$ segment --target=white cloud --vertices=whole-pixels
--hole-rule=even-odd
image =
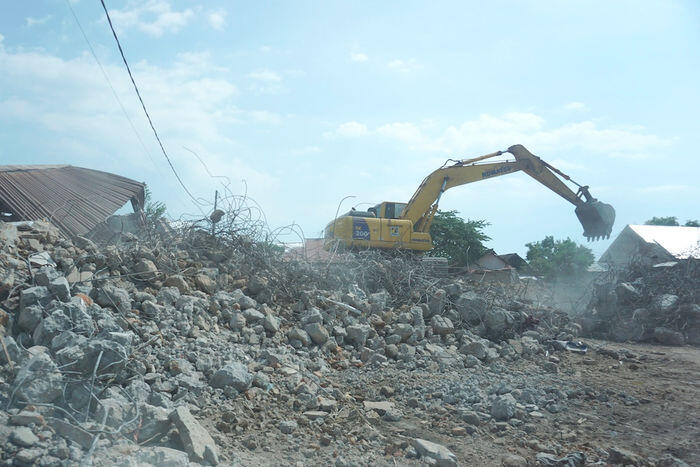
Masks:
[[[272,71],[268,70],[262,70],[260,71],[252,72],[248,74],[248,77],[255,80],[267,82],[282,82],[282,77],[278,74]]]
[[[411,58],[406,60],[398,59],[393,60],[388,62],[387,66],[390,70],[402,73],[407,73],[412,72],[417,70],[422,67],[415,59]]]
[[[226,12],[222,10],[209,13],[207,18],[209,23],[214,29],[218,30],[222,30],[226,24]]]
[[[670,145],[670,141],[648,133],[641,127],[603,127],[595,121],[587,120],[555,126],[548,125],[544,118],[536,114],[523,112],[512,112],[499,116],[485,114],[457,125],[439,126],[429,120],[417,123],[407,122],[395,122],[382,125],[373,130],[357,122],[344,123],[329,135],[354,137],[374,134],[397,142],[411,149],[437,155],[444,154],[457,157],[503,150],[514,144],[522,144],[534,150],[556,154],[577,150],[584,153],[605,155],[609,157],[633,160],[653,158],[655,154],[663,151]],[[569,170],[578,169],[575,163],[560,159],[561,167]]]
[[[366,125],[355,121],[350,122],[342,123],[334,130],[330,132],[327,132],[323,135],[328,138],[336,137],[351,138],[355,138],[365,136],[369,134],[369,131]]]
[[[369,58],[366,54],[362,53],[351,53],[350,56],[350,60],[356,62],[364,62],[369,60]]]
[[[272,112],[266,111],[252,111],[248,112],[251,117],[253,121],[259,123],[278,124],[282,121],[281,116],[277,114]]]
[[[3,42],[4,38],[4,37],[1,33],[0,35],[0,44]]]
[[[109,11],[110,15],[115,26],[119,30],[125,30],[131,28],[136,28],[142,32],[155,37],[159,37],[166,33],[176,33],[185,26],[194,15],[194,11],[190,8],[180,11],[173,11],[169,2],[165,0],[149,0],[142,3],[131,3],[122,10],[115,9]]]
[[[41,25],[47,23],[52,17],[52,15],[48,15],[40,18],[36,18],[30,17],[25,18],[26,26],[28,27],[32,27],[36,25]]]
[[[644,187],[639,189],[638,191],[645,194],[652,194],[656,193],[661,194],[682,194],[697,191],[697,187],[692,187],[688,185],[676,184],[667,184],[665,185],[657,185]]]
[[[563,107],[567,110],[579,111],[583,111],[588,110],[588,109],[587,105],[581,102],[570,102]]]
[[[289,150],[289,154],[293,156],[302,156],[307,155],[316,154],[321,152],[321,148],[317,146],[305,146],[305,147]]]

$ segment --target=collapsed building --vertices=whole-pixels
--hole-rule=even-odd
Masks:
[[[138,224],[138,216],[125,217],[116,222],[108,222],[110,216],[130,201],[135,214],[143,210],[145,199],[145,184],[114,174],[101,171],[68,165],[0,165],[0,221],[9,222],[48,220],[67,238],[88,234],[97,228],[96,235],[101,231],[112,231],[118,229],[133,228],[133,224]]]

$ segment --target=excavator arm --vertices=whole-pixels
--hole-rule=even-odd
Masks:
[[[428,232],[434,216],[437,211],[440,198],[445,191],[452,187],[522,171],[541,183],[571,203],[576,207],[575,212],[584,229],[584,234],[589,240],[609,237],[615,217],[615,211],[609,204],[601,203],[591,196],[587,186],[579,185],[568,176],[531,153],[521,145],[513,145],[506,151],[500,151],[476,158],[458,161],[452,165],[439,168],[425,178],[403,211],[401,218],[412,220],[414,232]],[[482,162],[487,159],[499,156],[505,153],[511,153],[516,161]],[[572,191],[559,177],[578,185],[577,192]]]

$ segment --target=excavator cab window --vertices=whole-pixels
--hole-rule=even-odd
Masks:
[[[388,202],[384,202],[375,206],[374,209],[378,217],[390,219],[398,219],[407,205],[407,203]]]

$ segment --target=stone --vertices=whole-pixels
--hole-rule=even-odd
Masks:
[[[483,361],[486,357],[487,346],[483,343],[478,341],[474,341],[467,344],[460,348],[460,352],[466,355],[471,355]]]
[[[512,314],[506,310],[501,308],[494,308],[485,312],[484,317],[484,323],[488,336],[494,339],[498,339],[502,338],[505,332],[513,325],[514,321]]]
[[[249,308],[254,308],[258,305],[256,301],[252,298],[245,295],[243,295],[239,298],[238,303],[239,305],[241,310],[245,310]]]
[[[428,299],[428,312],[423,318],[429,318],[435,315],[442,315],[447,299],[447,292],[443,289],[437,289]]]
[[[134,465],[141,467],[187,467],[191,465],[185,452],[170,448],[161,446],[156,446],[152,447],[141,447],[138,451],[131,453],[129,461],[133,461],[133,463],[117,464],[125,467]]]
[[[31,429],[27,427],[22,426],[13,429],[10,431],[9,440],[14,444],[21,447],[30,447],[34,445],[39,442],[39,438],[33,433]]]
[[[320,311],[316,308],[311,308],[303,313],[300,319],[301,323],[305,326],[312,323],[323,323],[323,317]]]
[[[207,293],[212,294],[216,291],[216,282],[208,275],[203,273],[199,273],[194,276],[194,281],[195,287],[199,290]]]
[[[523,457],[518,455],[512,454],[508,454],[501,459],[501,463],[503,467],[527,467],[527,460]]]
[[[359,324],[357,325],[352,325],[345,327],[347,335],[346,339],[349,343],[354,345],[359,348],[364,346],[370,331],[371,331],[371,326],[363,324]]]
[[[270,313],[267,313],[263,322],[263,326],[265,330],[273,334],[278,332],[280,324],[279,319]]]
[[[41,426],[45,424],[44,417],[40,413],[33,411],[27,410],[23,410],[18,413],[11,416],[10,419],[10,423],[13,425],[26,426],[33,424]]]
[[[34,331],[32,338],[35,345],[50,345],[52,339],[64,331],[70,330],[73,326],[71,319],[60,309],[55,311],[45,319],[41,321]]]
[[[189,456],[190,460],[197,462],[207,461],[213,464],[218,464],[218,449],[214,441],[211,436],[194,417],[186,407],[182,406],[172,411],[170,415],[170,419],[177,427],[182,444]]]
[[[515,413],[515,409],[516,401],[514,397],[510,394],[506,394],[498,397],[493,401],[491,409],[491,415],[495,420],[500,421],[507,421],[512,418]]]
[[[458,467],[459,464],[455,455],[448,449],[445,446],[422,439],[418,438],[414,438],[411,442],[411,445],[421,457],[427,457],[433,460],[438,467]]]
[[[618,284],[615,290],[618,303],[624,305],[633,303],[641,297],[640,292],[631,284],[624,282]]]
[[[48,288],[43,286],[36,286],[25,289],[20,292],[20,311],[26,307],[34,305],[46,303],[50,298],[50,294]]]
[[[112,307],[123,313],[128,313],[131,309],[131,300],[128,292],[124,289],[110,285],[106,285],[97,289],[95,300],[100,306],[107,307]]]
[[[167,434],[171,424],[169,417],[169,412],[164,408],[142,403],[139,407],[141,419],[141,425],[138,429],[138,439],[143,440],[151,439],[159,435],[163,435]]]
[[[292,327],[287,333],[287,337],[289,341],[297,340],[304,346],[310,345],[311,341],[309,334],[305,331],[296,327]]]
[[[296,421],[290,420],[286,420],[279,423],[279,429],[282,433],[286,434],[290,434],[294,432],[298,427],[298,425]]]
[[[247,324],[244,316],[242,313],[233,313],[230,320],[229,325],[231,329],[235,331],[239,331],[243,329]]]
[[[173,275],[168,277],[167,277],[163,284],[164,286],[169,287],[174,287],[178,289],[181,295],[187,294],[191,291],[189,285],[186,281],[182,275]]]
[[[445,335],[450,334],[454,332],[454,326],[451,320],[445,316],[435,315],[431,320],[431,324],[433,328],[433,333],[439,335]]]
[[[394,344],[390,344],[385,347],[385,354],[388,358],[395,359],[398,357],[399,351],[398,346]]]
[[[134,276],[141,280],[152,280],[156,278],[158,274],[158,269],[152,261],[148,259],[142,258],[134,265],[133,269],[136,274]]]
[[[685,338],[683,334],[668,328],[662,327],[656,327],[654,330],[654,338],[659,342],[666,345],[681,346],[685,344]]]
[[[327,412],[315,410],[310,410],[312,411],[307,411],[303,413],[303,415],[311,420],[321,419],[326,417],[329,414]]]
[[[13,463],[13,465],[33,465],[45,452],[45,450],[41,448],[34,448],[32,449],[22,449],[16,453],[15,458],[16,464]]]
[[[158,304],[150,300],[146,300],[141,303],[141,308],[143,315],[149,318],[156,319],[165,314],[166,307]]]
[[[70,285],[65,277],[61,276],[52,280],[49,284],[48,288],[50,292],[60,300],[64,302],[70,300]]]
[[[42,308],[36,305],[27,306],[22,308],[19,314],[17,323],[19,328],[29,333],[33,333],[33,332],[41,321],[43,314]]]
[[[239,362],[232,362],[219,369],[212,377],[210,383],[214,388],[223,388],[230,385],[240,392],[246,391],[252,385],[253,377],[248,371],[246,366]]]
[[[51,417],[46,419],[48,425],[54,430],[56,434],[76,443],[85,449],[89,449],[94,438],[92,434],[81,428],[63,420]]]
[[[313,322],[305,326],[305,331],[310,337],[313,342],[318,345],[323,345],[329,338],[329,332],[322,324],[317,322]]]
[[[399,336],[400,342],[404,342],[413,334],[414,330],[413,325],[406,323],[399,323],[393,327],[394,334]]]
[[[661,314],[665,314],[673,310],[678,302],[679,298],[677,295],[669,294],[661,294],[663,295],[656,296],[653,300],[653,305],[656,310]]]
[[[486,300],[475,293],[475,292],[470,291],[460,294],[455,303],[455,306],[463,321],[469,324],[475,325],[481,323],[482,317],[486,310],[487,304]]]
[[[251,325],[254,325],[263,321],[266,316],[255,308],[249,308],[244,310],[242,314],[246,318],[246,322]]]
[[[365,411],[369,411],[371,410],[377,412],[381,416],[395,408],[394,407],[394,403],[389,401],[364,401],[363,403]]]
[[[569,454],[562,458],[558,458],[553,454],[544,452],[540,452],[536,455],[535,459],[538,465],[550,467],[583,467],[585,464],[585,457],[583,453],[579,452]]]
[[[47,353],[38,353],[33,356],[23,364],[16,376],[13,386],[13,390],[17,399],[30,403],[50,403],[57,399],[62,395],[63,385],[63,377],[57,366]]]

